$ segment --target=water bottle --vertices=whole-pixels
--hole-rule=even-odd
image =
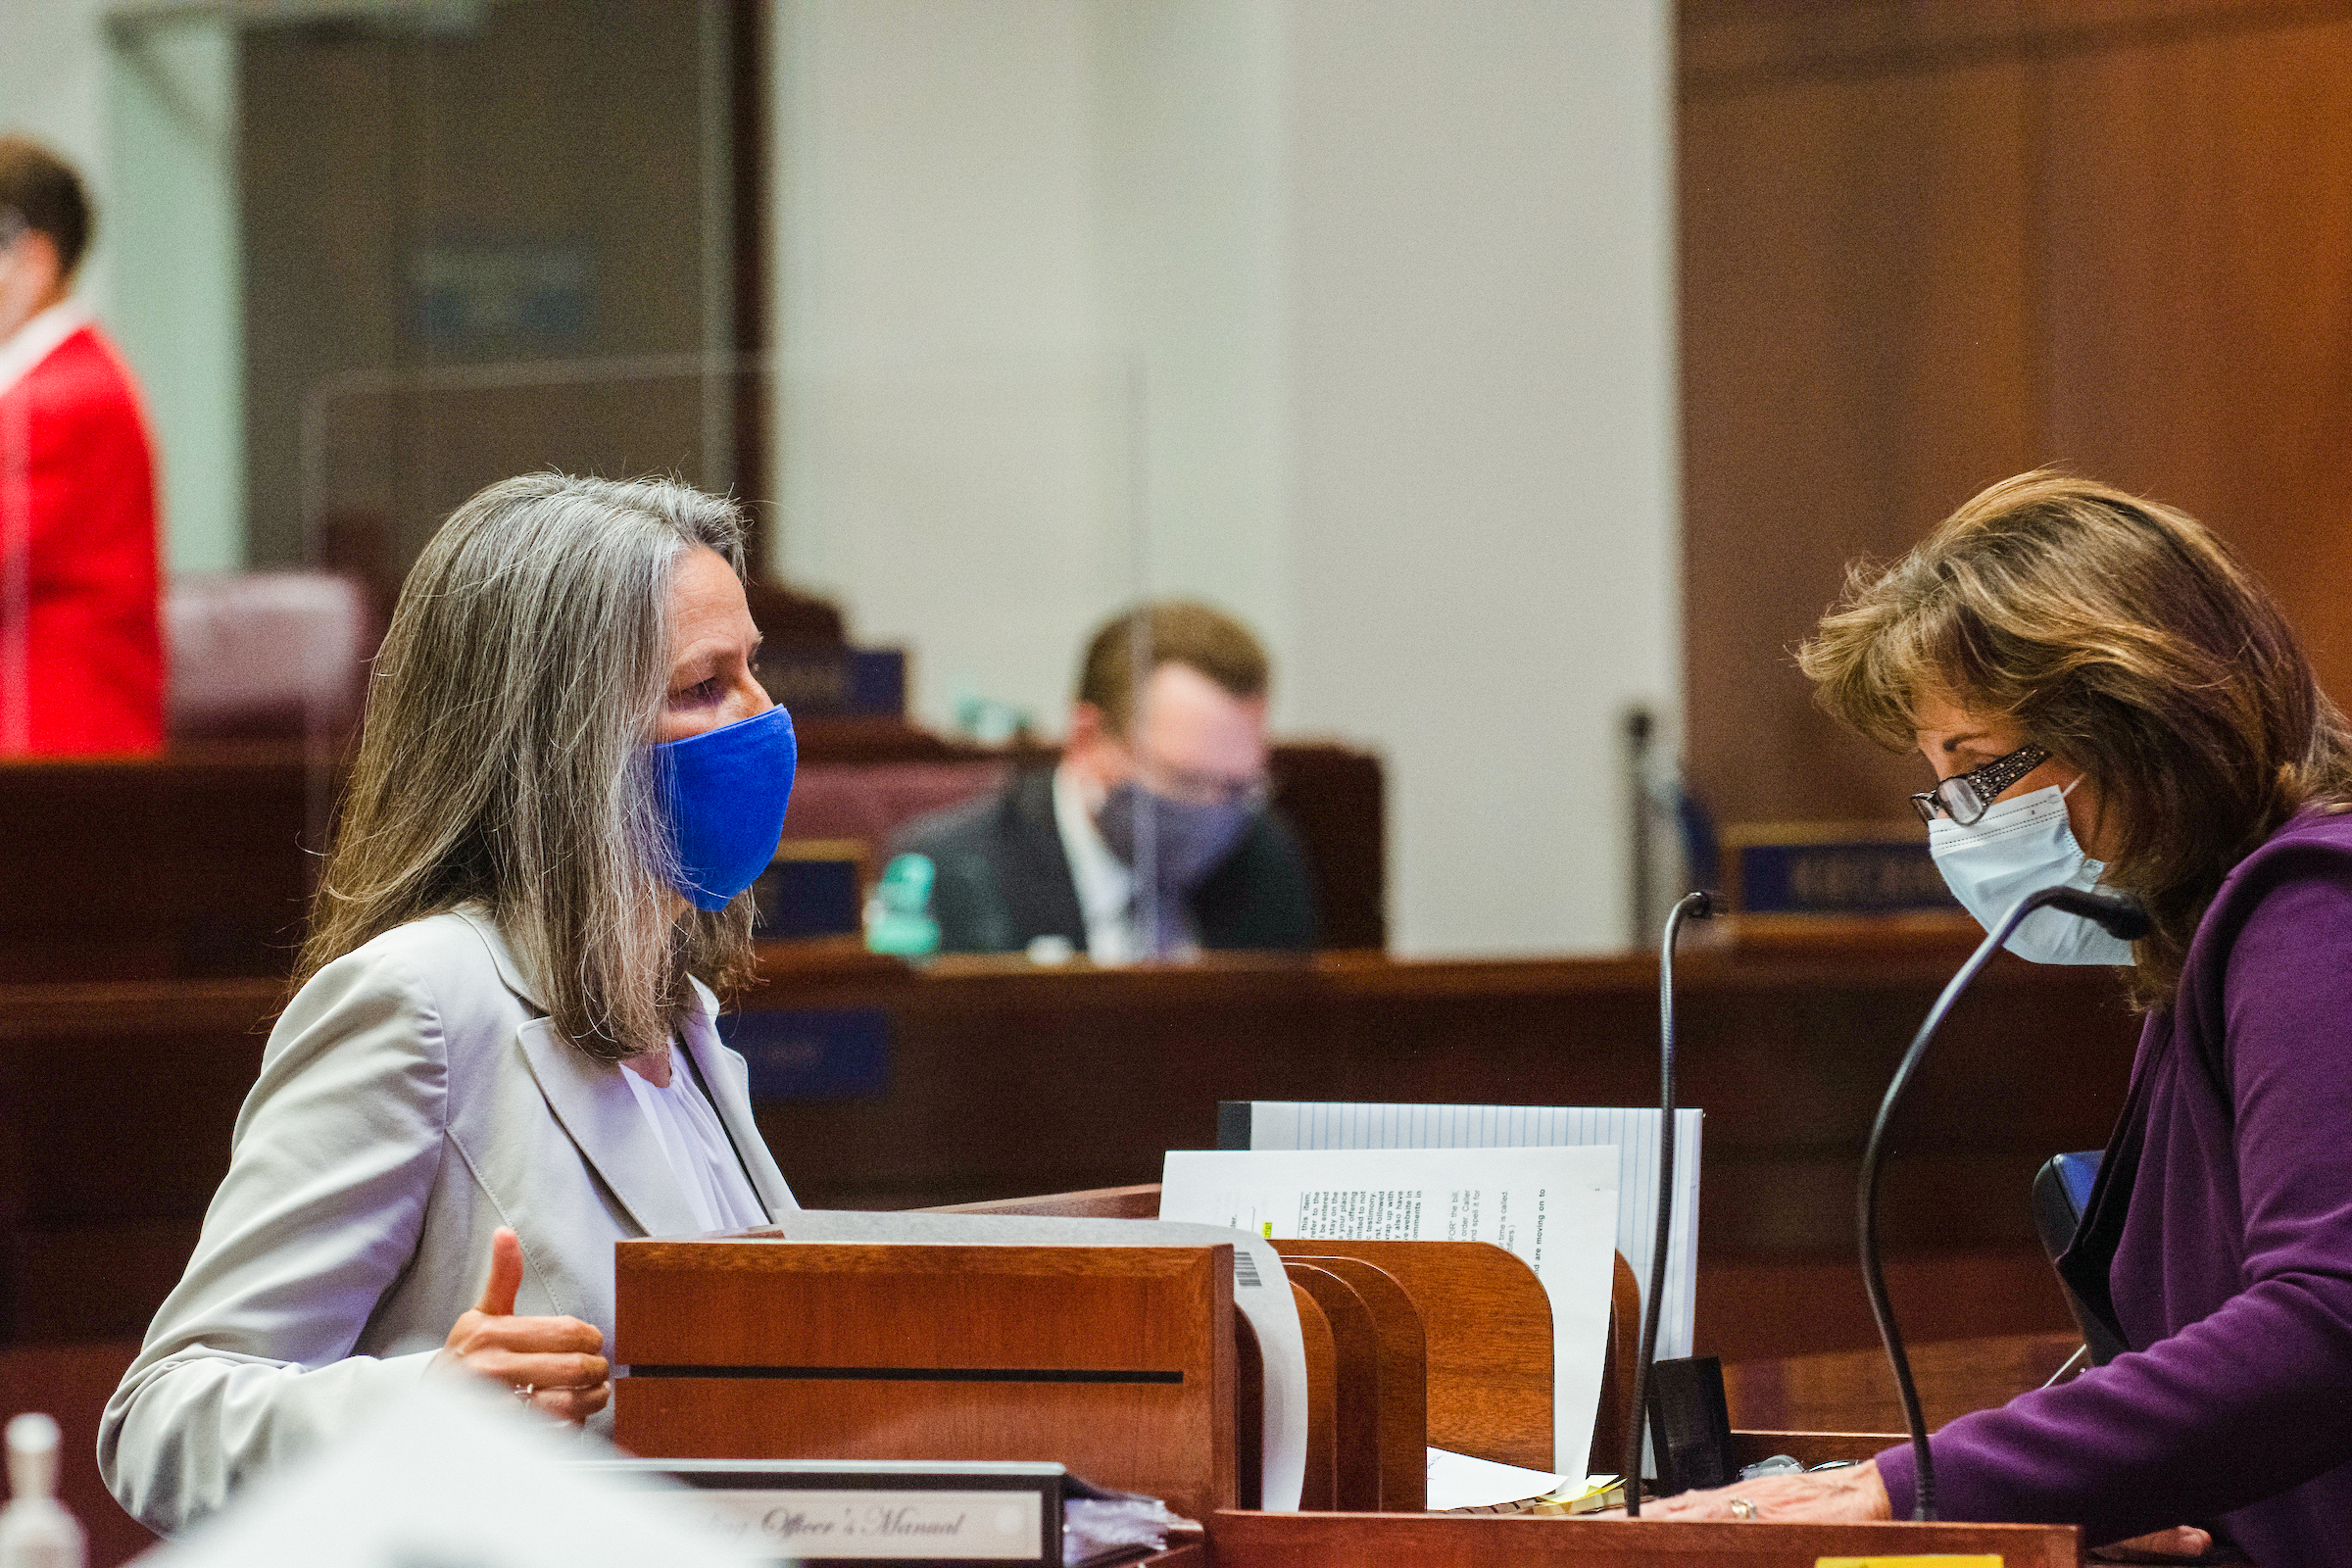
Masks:
[[[47,1414],[29,1413],[16,1416],[6,1427],[7,1467],[11,1498],[0,1510],[0,1568],[84,1568],[86,1557],[84,1533],[80,1525],[56,1497],[61,1430]]]

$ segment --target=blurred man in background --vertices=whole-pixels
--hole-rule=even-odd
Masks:
[[[154,752],[162,746],[165,669],[159,621],[157,539],[151,448],[135,386],[118,353],[69,292],[93,229],[90,206],[74,171],[35,143],[0,136],[0,756]]]
[[[999,795],[910,824],[899,847],[930,857],[938,870],[931,903],[943,952],[1085,953],[1099,963],[1189,956],[1202,950],[1305,950],[1315,945],[1315,917],[1305,865],[1293,833],[1266,806],[1268,660],[1256,638],[1236,620],[1201,605],[1171,603],[1143,607],[1101,627],[1086,650],[1062,759],[1054,770],[1022,773]]]

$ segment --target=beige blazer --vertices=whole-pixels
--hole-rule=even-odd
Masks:
[[[152,1529],[174,1533],[219,1508],[247,1481],[337,1435],[379,1401],[415,1384],[458,1316],[479,1300],[496,1227],[515,1229],[526,1260],[517,1313],[573,1315],[613,1336],[613,1243],[624,1238],[696,1233],[695,1212],[616,1064],[593,1058],[554,1035],[526,978],[488,918],[464,909],[401,926],[319,970],[278,1019],[233,1133],[231,1168],[211,1203],[194,1255],[103,1415],[99,1466],[118,1500]],[[744,1060],[717,1041],[712,995],[697,982],[698,1006],[681,1032],[770,1216],[799,1206],[754,1124]]]

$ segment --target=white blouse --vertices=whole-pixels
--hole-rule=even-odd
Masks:
[[[635,1071],[624,1067],[623,1074],[705,1231],[739,1231],[770,1223],[770,1218],[754,1192],[724,1129],[700,1089],[682,1049],[672,1048],[670,1078],[667,1088],[659,1088]]]

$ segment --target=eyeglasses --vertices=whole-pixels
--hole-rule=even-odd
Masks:
[[[1195,806],[1235,806],[1253,808],[1264,804],[1270,795],[1270,782],[1262,775],[1238,779],[1174,767],[1139,753],[1138,758],[1140,780],[1156,793],[1172,801]]]
[[[1943,779],[1932,790],[1912,795],[1909,799],[1923,821],[1932,825],[1940,811],[1960,826],[1971,826],[1983,818],[1994,801],[2006,790],[2049,759],[2049,752],[2032,743],[1977,768]]]

